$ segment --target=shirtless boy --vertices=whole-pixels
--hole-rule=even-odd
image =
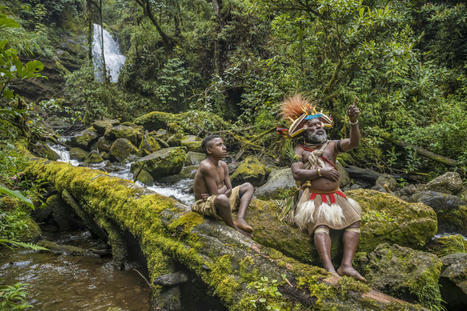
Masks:
[[[212,216],[223,220],[229,226],[241,231],[249,233],[254,230],[244,219],[247,208],[254,192],[254,187],[249,183],[245,183],[232,189],[228,168],[225,162],[221,160],[227,156],[227,149],[222,138],[216,135],[212,135],[205,138],[202,142],[202,147],[207,156],[207,158],[201,162],[194,178],[194,192],[196,201],[192,207],[192,210],[206,216]],[[233,221],[232,211],[236,210],[238,207],[237,219]]]

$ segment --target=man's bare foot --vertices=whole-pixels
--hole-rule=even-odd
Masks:
[[[237,226],[232,227],[237,231],[250,238],[251,238],[251,233],[244,230],[243,230]]]
[[[362,276],[361,276],[359,272],[352,267],[346,267],[342,266],[338,268],[337,273],[341,276],[349,276],[354,278],[363,282],[364,282],[368,281]]]
[[[328,272],[332,274],[337,277],[340,277],[340,275],[338,274],[333,266],[329,267],[326,267],[325,265],[324,269]]]
[[[243,230],[249,233],[253,232],[253,228],[249,225],[248,225],[244,219],[240,218],[236,220],[235,219],[234,223],[238,228]]]

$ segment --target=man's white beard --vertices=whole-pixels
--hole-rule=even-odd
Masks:
[[[327,141],[327,134],[325,133],[320,135],[316,134],[315,134],[307,139],[307,142],[313,144],[321,144]]]

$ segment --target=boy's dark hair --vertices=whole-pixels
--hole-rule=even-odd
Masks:
[[[202,142],[201,146],[205,154],[207,154],[207,149],[208,143],[212,140],[216,138],[222,138],[218,135],[214,134],[215,135],[210,135],[204,138]]]

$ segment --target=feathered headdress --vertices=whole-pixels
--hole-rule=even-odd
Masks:
[[[333,127],[333,122],[332,118],[327,116],[321,112],[317,112],[316,107],[300,94],[297,94],[293,96],[287,98],[282,102],[281,109],[283,118],[292,122],[288,130],[286,129],[277,129],[279,133],[283,134],[287,133],[288,137],[296,137],[304,131],[303,125],[304,126],[306,120],[317,118],[322,122],[324,127]]]

